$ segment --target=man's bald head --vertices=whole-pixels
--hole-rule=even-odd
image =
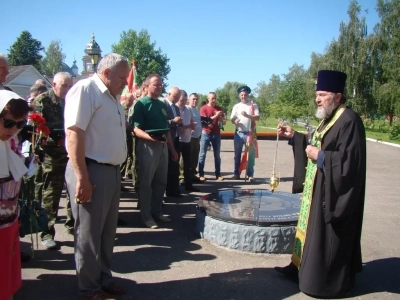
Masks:
[[[133,94],[129,92],[127,94],[126,92],[125,99],[125,103],[127,107],[131,107],[132,106],[135,99],[135,98],[134,94]]]
[[[53,83],[52,84],[53,90],[56,96],[61,99],[65,99],[65,97],[67,93],[72,86],[73,84],[72,77],[69,73],[65,72],[60,72],[56,73],[53,79]]]
[[[167,97],[168,100],[175,104],[179,101],[180,97],[180,91],[178,87],[172,87],[169,91]]]

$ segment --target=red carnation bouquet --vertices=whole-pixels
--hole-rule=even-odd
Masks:
[[[34,135],[38,136],[37,140],[48,137],[50,133],[50,129],[46,126],[46,121],[41,114],[37,113],[33,113],[28,117],[31,122],[33,126],[34,136],[33,134],[32,141],[33,147],[36,145]]]

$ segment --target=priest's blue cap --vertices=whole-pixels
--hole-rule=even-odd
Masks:
[[[325,91],[335,93],[339,93],[343,94],[347,77],[348,76],[344,73],[339,71],[325,70],[320,70],[318,73],[317,78],[316,91]]]
[[[244,86],[240,86],[237,90],[237,91],[239,95],[242,91],[246,91],[249,95],[251,93],[251,89],[247,86],[245,84]]]

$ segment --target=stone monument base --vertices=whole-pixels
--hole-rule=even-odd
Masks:
[[[203,196],[197,203],[196,220],[196,233],[200,235],[203,239],[207,240],[214,244],[236,250],[257,253],[284,254],[288,254],[292,253],[296,228],[300,206],[300,195],[281,192],[272,193],[268,190],[256,189],[258,190],[225,190]]]

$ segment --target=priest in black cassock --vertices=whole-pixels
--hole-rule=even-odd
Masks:
[[[290,143],[293,147],[295,158],[295,170],[293,192],[303,192],[291,264],[286,267],[276,267],[275,269],[299,283],[300,290],[306,294],[317,297],[339,297],[346,296],[354,286],[356,273],[362,270],[361,251],[360,243],[364,206],[366,171],[366,140],[364,126],[358,114],[345,105],[346,100],[343,94],[347,75],[337,71],[320,70],[318,74],[316,89],[317,118],[322,121],[310,138],[297,132],[288,126],[279,125],[279,134],[290,138]]]

